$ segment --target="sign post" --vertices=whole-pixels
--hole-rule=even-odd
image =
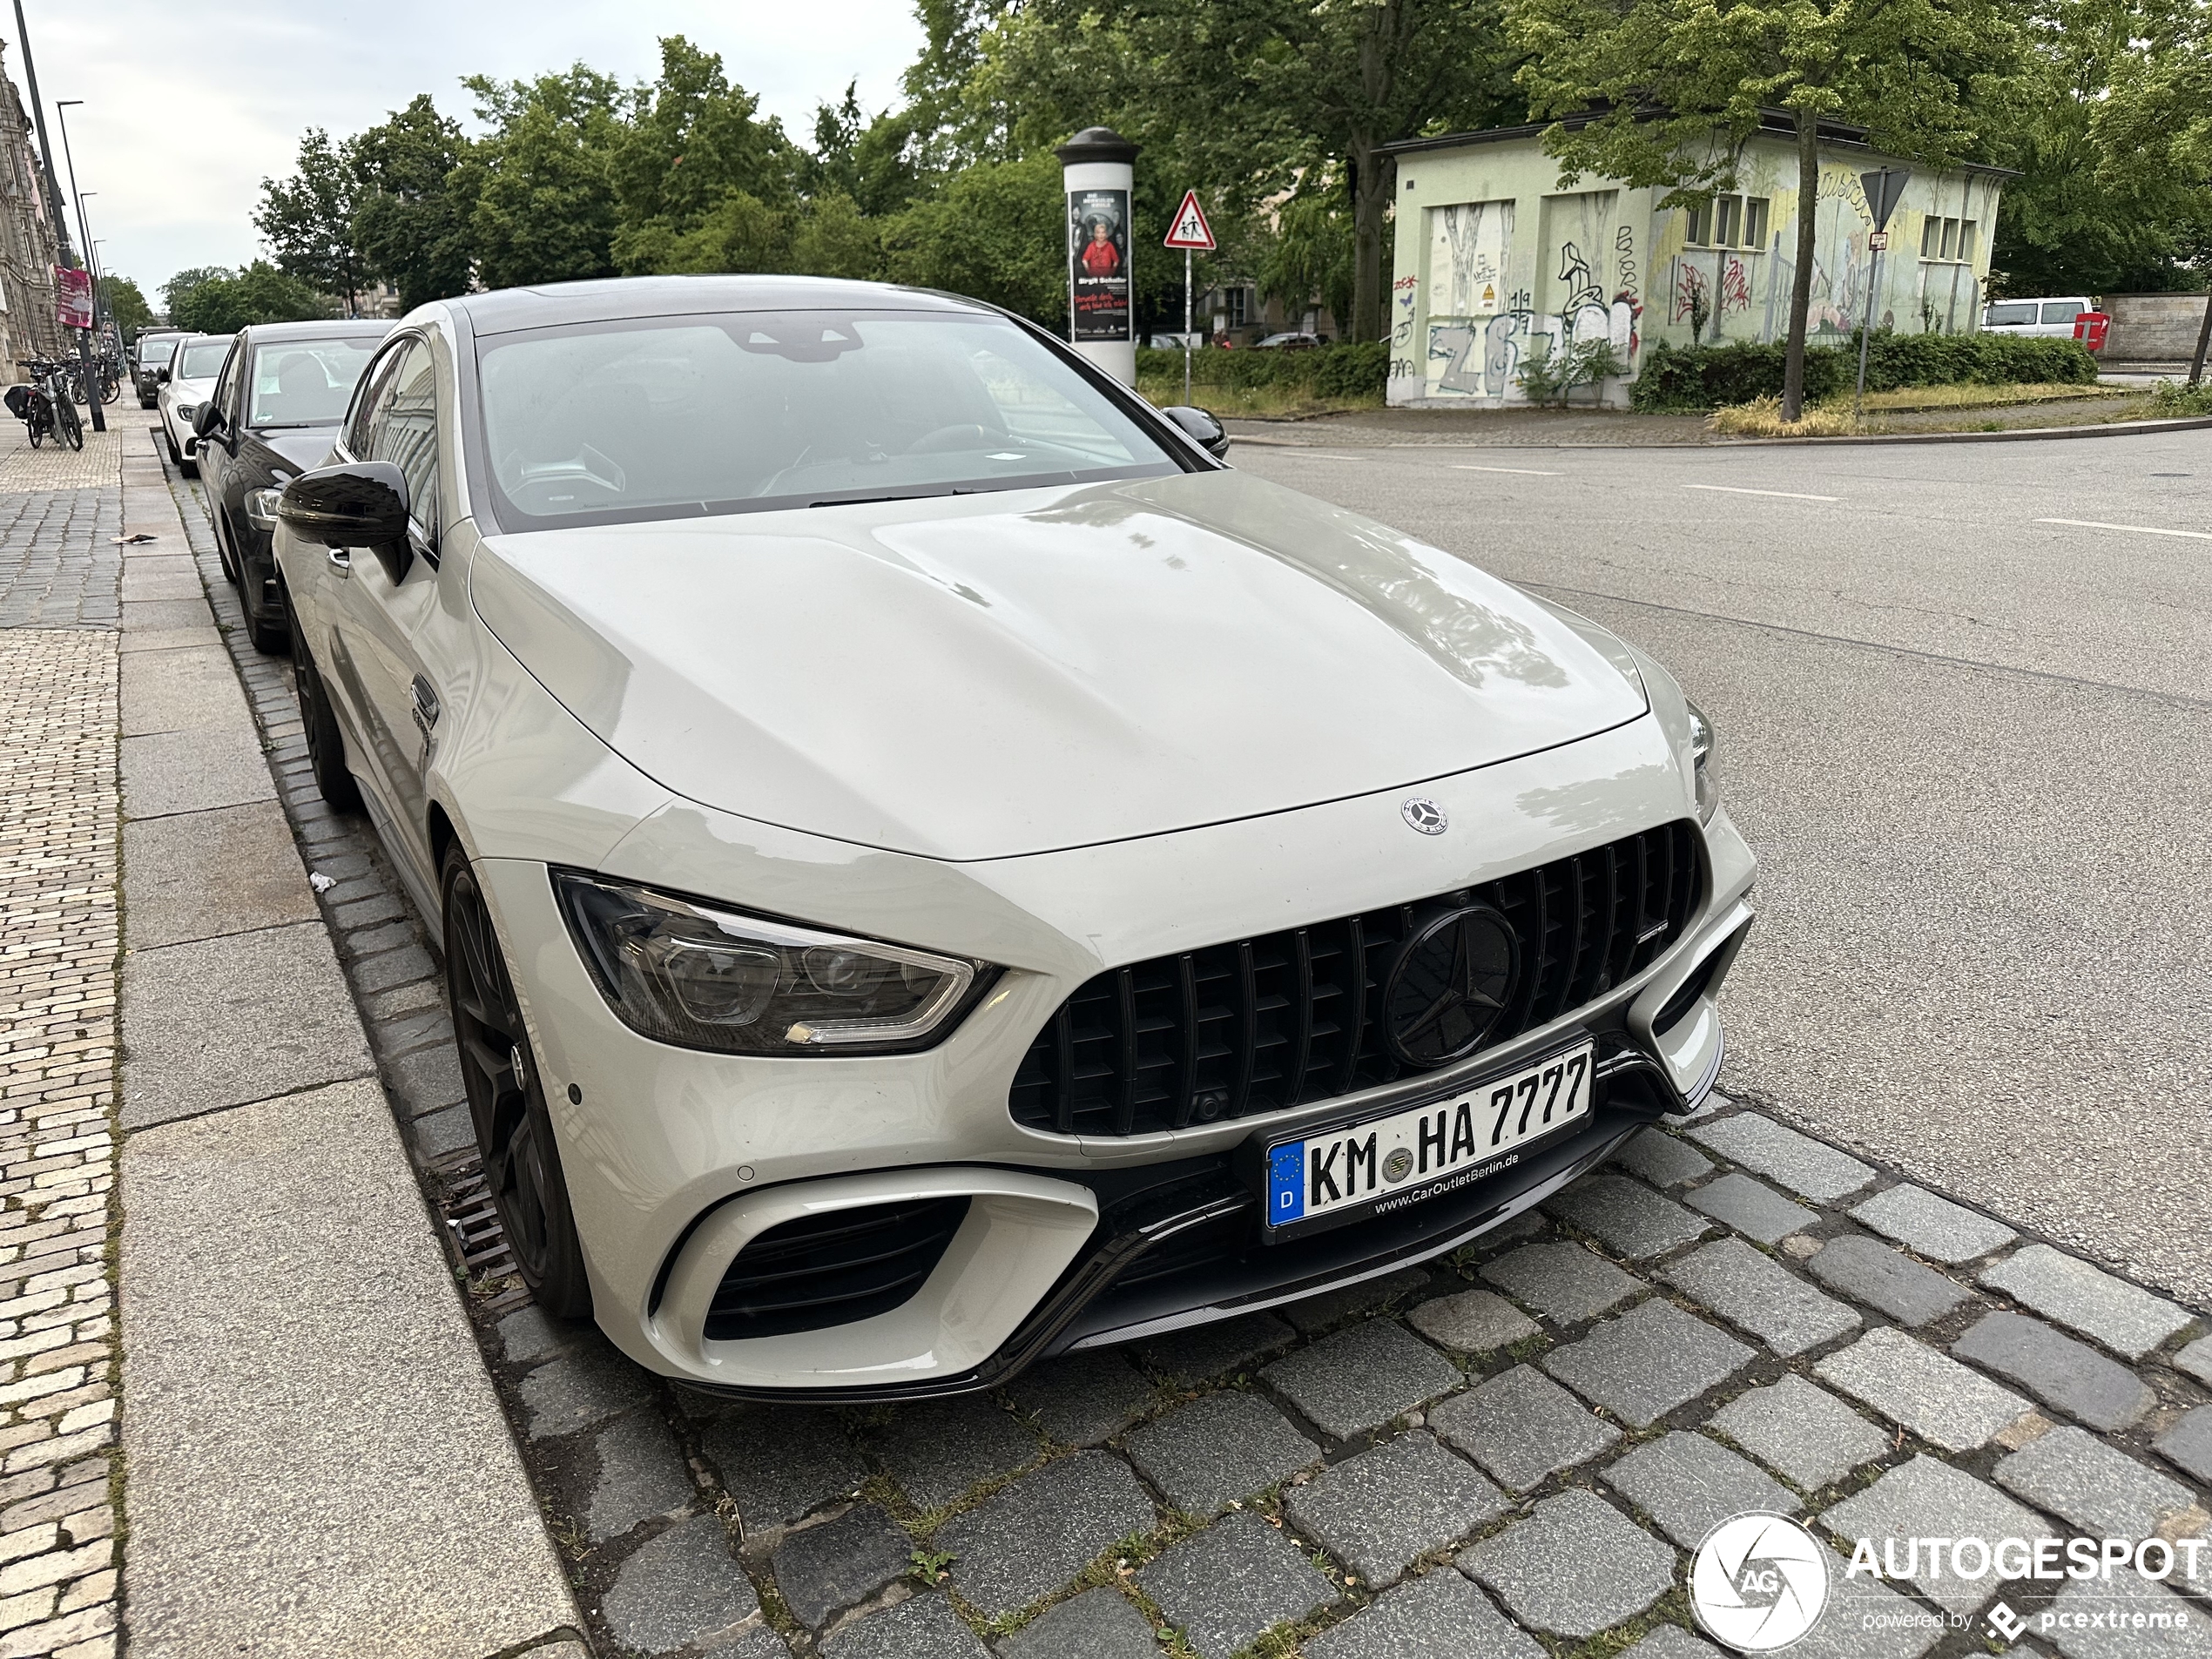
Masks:
[[[1859,421],[1863,401],[1868,351],[1881,256],[1887,246],[1886,224],[1911,177],[1909,170],[1885,168],[1862,174],[1861,182],[1874,224],[1869,239],[1870,258],[1868,292],[1862,328],[1854,402],[1854,425]]]
[[[1192,283],[1192,256],[1195,250],[1212,252],[1217,246],[1194,189],[1187,190],[1163,243],[1170,249],[1181,249],[1185,253],[1185,303],[1184,317],[1184,342],[1185,359],[1184,401],[1187,406],[1191,397],[1193,287]]]
[[[1130,268],[1130,206],[1134,158],[1140,146],[1103,126],[1082,130],[1055,151],[1063,165],[1071,341],[1078,351],[1125,384],[1134,387],[1136,376],[1133,297]]]

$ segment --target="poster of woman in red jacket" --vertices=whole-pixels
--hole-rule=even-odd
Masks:
[[[1074,339],[1080,341],[1130,339],[1130,311],[1128,270],[1129,202],[1127,191],[1083,188],[1069,192],[1069,253]]]

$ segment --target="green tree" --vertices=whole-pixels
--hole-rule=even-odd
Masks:
[[[476,98],[476,115],[493,131],[475,149],[482,179],[474,204],[471,231],[479,280],[489,288],[617,274],[611,247],[618,223],[608,161],[624,135],[630,98],[615,80],[578,63],[563,73],[502,84],[483,77],[467,78],[462,84]]]
[[[383,123],[360,134],[350,145],[359,172],[360,194],[354,220],[355,239],[372,273],[397,287],[403,308],[467,292],[473,267],[472,214],[482,176],[470,145],[455,123],[438,112],[429,94],[421,94]]]
[[[1967,95],[1972,80],[1997,72],[2011,37],[2006,16],[1985,0],[1508,0],[1513,38],[1529,56],[1519,75],[1539,116],[1579,118],[1555,121],[1546,135],[1547,148],[1561,160],[1563,184],[1591,172],[1636,187],[1668,185],[1670,202],[1732,186],[1743,145],[1760,127],[1764,110],[1779,107],[1793,119],[1798,168],[1796,261],[1790,307],[1783,417],[1794,422],[1802,415],[1808,312],[1815,260],[1820,122],[1838,118],[1868,125],[1878,150],[1941,165],[1961,158],[1977,138]]]
[[[1048,151],[1019,161],[979,163],[954,175],[941,193],[916,204],[883,226],[886,274],[896,280],[963,293],[1021,313],[1051,328],[1066,327],[1067,280],[1061,165]]]
[[[193,290],[211,281],[231,278],[235,273],[226,267],[217,266],[187,267],[174,273],[161,287],[165,308],[175,324],[179,306],[187,302]]]
[[[266,260],[257,260],[238,273],[220,272],[195,281],[180,293],[170,292],[170,311],[172,322],[180,328],[207,334],[227,334],[253,323],[314,320],[328,315],[333,308],[327,298]]]
[[[107,273],[99,279],[100,297],[107,312],[122,332],[126,341],[132,341],[152,320],[152,311],[136,281],[127,277]]]
[[[855,280],[871,280],[881,274],[883,259],[880,225],[864,216],[852,199],[841,192],[833,192],[813,197],[804,209],[792,231],[788,268],[799,273]]]
[[[319,290],[342,297],[350,315],[355,309],[366,262],[356,242],[354,224],[361,191],[361,171],[351,143],[333,145],[325,129],[311,127],[300,140],[297,172],[284,180],[262,179],[260,202],[253,213],[253,222],[269,244],[280,269]]]

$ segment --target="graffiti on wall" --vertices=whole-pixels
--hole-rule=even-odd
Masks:
[[[1393,380],[1419,378],[1420,367],[1412,351],[1415,329],[1415,311],[1418,281],[1411,275],[1398,279],[1393,285],[1393,309],[1392,354],[1388,376]]]

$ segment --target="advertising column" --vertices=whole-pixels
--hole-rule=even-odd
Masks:
[[[1092,127],[1081,132],[1055,152],[1063,165],[1070,302],[1070,339],[1076,348],[1125,384],[1135,385],[1135,326],[1130,274],[1132,162],[1140,146],[1105,127]]]

